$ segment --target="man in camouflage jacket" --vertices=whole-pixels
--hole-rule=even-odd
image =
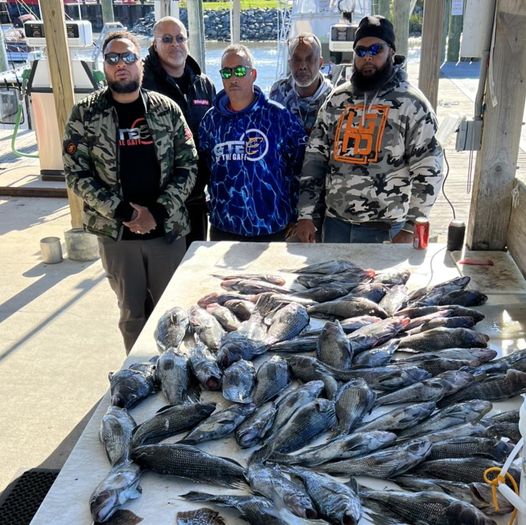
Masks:
[[[139,44],[131,33],[110,33],[103,46],[104,67],[108,88],[98,91],[74,106],[65,130],[64,145],[64,163],[67,186],[83,200],[83,220],[85,229],[98,236],[101,259],[111,285],[116,293],[120,310],[119,327],[123,335],[126,351],[130,350],[146,321],[152,306],[156,304],[185,252],[185,239],[189,226],[185,203],[195,183],[197,155],[191,132],[178,105],[161,94],[140,89],[142,74]]]
[[[296,233],[301,242],[315,242],[316,210],[324,193],[325,217],[322,236],[323,242],[410,242],[415,218],[427,216],[438,195],[443,176],[442,169],[443,151],[435,137],[437,122],[434,112],[423,94],[408,83],[403,67],[404,57],[395,56],[395,38],[392,24],[381,16],[369,16],[360,22],[355,39],[354,71],[351,79],[334,90],[321,108],[307,147],[300,183],[299,216]]]

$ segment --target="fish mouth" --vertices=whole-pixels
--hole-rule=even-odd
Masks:
[[[308,507],[305,511],[305,518],[308,519],[316,519],[318,518],[318,514],[315,509],[309,508]]]
[[[221,386],[221,380],[217,378],[213,377],[212,377],[207,380],[206,384],[207,388],[211,391],[215,391],[220,390]]]
[[[117,510],[117,506],[118,502],[116,496],[108,491],[104,491],[98,495],[95,499],[90,502],[91,513],[93,518],[96,523],[101,523],[107,520]]]

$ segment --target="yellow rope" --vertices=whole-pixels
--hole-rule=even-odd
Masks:
[[[507,478],[510,482],[515,493],[519,496],[519,488],[514,478],[507,471],[504,477],[501,474],[502,469],[499,467],[490,467],[484,471],[483,476],[484,481],[491,486],[492,490],[492,503],[496,511],[498,512],[499,508],[497,496],[497,488],[501,483],[505,483]],[[518,509],[514,508],[508,525],[513,525],[516,519],[517,515],[517,510]],[[496,476],[492,479],[489,478],[489,474],[495,472]]]

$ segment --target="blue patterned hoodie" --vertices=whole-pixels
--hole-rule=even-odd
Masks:
[[[298,182],[304,154],[306,139],[303,127],[299,120],[280,104],[269,100],[258,87],[254,85],[255,101],[242,111],[235,112],[228,109],[228,97],[224,90],[219,92],[213,107],[207,112],[200,125],[199,134],[200,154],[210,166],[211,178],[209,186],[210,200],[210,222],[216,228],[222,231],[249,237],[276,233],[286,228],[289,223],[295,221],[298,196]]]

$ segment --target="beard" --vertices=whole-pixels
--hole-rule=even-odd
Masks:
[[[393,64],[389,59],[384,65],[384,66],[371,75],[364,75],[355,68],[350,79],[352,85],[357,91],[362,92],[374,91],[382,87],[391,76],[393,72]]]
[[[140,85],[137,80],[131,80],[126,82],[118,81],[108,81],[108,85],[110,89],[114,92],[119,93],[131,93],[139,89]]]
[[[296,86],[301,88],[305,88],[309,87],[316,82],[318,82],[318,73],[315,73],[317,74],[313,77],[309,75],[308,78],[300,79],[299,79],[293,76],[294,82]]]

